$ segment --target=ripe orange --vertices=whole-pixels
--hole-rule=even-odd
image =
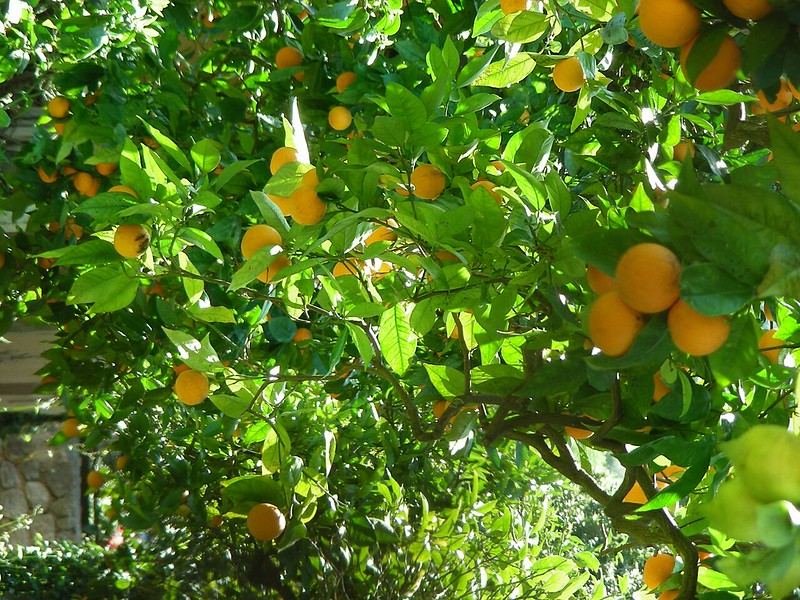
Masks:
[[[354,259],[348,259],[348,260],[337,263],[333,268],[331,273],[334,278],[351,275],[357,275],[359,271],[359,263]]]
[[[220,515],[215,515],[210,518],[209,523],[209,528],[215,529],[221,527],[223,523],[223,519]]]
[[[66,221],[64,229],[65,240],[69,240],[73,238],[80,239],[83,235],[84,231],[82,226],[76,223],[75,223],[74,219],[70,217]]]
[[[302,186],[291,194],[289,198],[292,208],[291,216],[296,222],[307,226],[314,225],[322,221],[327,211],[327,203],[321,200],[313,187]]]
[[[146,251],[150,242],[150,235],[146,229],[140,224],[126,224],[118,226],[114,235],[114,248],[120,255],[126,258],[136,258]]]
[[[78,192],[87,196],[92,197],[98,193],[101,182],[88,173],[84,172],[79,172],[74,177],[72,181],[73,185]]]
[[[691,140],[683,140],[673,147],[673,159],[683,163],[687,156],[694,158],[696,152],[694,144]]]
[[[53,169],[51,173],[48,173],[40,164],[37,168],[37,172],[41,180],[45,183],[52,183],[58,180],[58,173],[57,169]]]
[[[124,469],[128,463],[129,457],[128,455],[121,455],[116,459],[115,464],[116,470],[120,471]]]
[[[787,81],[787,84],[789,89],[792,94],[796,99],[800,100],[800,93],[791,81]]]
[[[635,245],[628,249],[618,261],[615,272],[620,298],[632,308],[643,313],[656,313],[668,309],[678,299],[680,291],[680,274],[681,268],[678,258],[671,250],[659,244],[647,242]]]
[[[62,431],[67,438],[75,438],[80,436],[80,421],[76,418],[72,417],[66,419],[62,424]]]
[[[680,592],[676,588],[671,590],[666,590],[660,594],[658,600],[674,600],[678,597]]]
[[[350,111],[347,107],[341,106],[336,106],[329,111],[328,118],[328,124],[334,129],[338,131],[343,131],[349,128],[352,123],[352,116]]]
[[[665,395],[672,390],[666,385],[661,377],[660,372],[657,371],[653,376],[654,390],[652,399],[654,403],[659,402]]]
[[[336,79],[336,86],[338,93],[342,93],[348,87],[357,80],[357,75],[351,71],[347,71],[340,74]]]
[[[279,254],[267,268],[263,272],[259,274],[257,278],[264,283],[269,283],[278,276],[280,271],[291,264],[290,259],[284,254]]]
[[[523,10],[528,10],[531,5],[531,0],[500,0],[500,7],[503,13],[507,15]]]
[[[439,400],[433,405],[432,412],[434,416],[437,420],[441,419],[444,414],[451,404],[447,401],[442,399]]]
[[[555,66],[552,75],[555,84],[557,88],[564,92],[574,92],[580,89],[585,82],[585,76],[579,61],[576,57],[571,57],[560,60]]]
[[[99,489],[104,484],[105,480],[104,476],[99,472],[94,470],[87,473],[87,483],[89,488],[94,489]]]
[[[277,205],[284,217],[285,216],[291,216],[291,208],[292,204],[288,197],[284,197],[278,196],[271,194],[267,194],[268,198]]]
[[[250,227],[244,234],[241,241],[241,250],[243,257],[247,260],[258,250],[269,245],[282,245],[283,241],[278,231],[274,228],[265,224],[260,224]]]
[[[639,4],[639,24],[643,33],[649,40],[658,45],[667,48],[673,48],[684,45],[694,38],[700,30],[701,20],[701,12],[688,0],[641,0]]]
[[[634,483],[623,499],[623,502],[642,505],[647,503],[648,499],[642,487],[638,482],[634,482]]]
[[[393,241],[397,239],[397,235],[389,228],[385,226],[378,226],[365,240],[365,245],[369,246],[375,243],[385,241]]]
[[[675,566],[675,557],[670,554],[656,554],[646,560],[643,571],[643,577],[645,585],[651,590],[657,588],[667,580],[671,575]]]
[[[499,193],[495,191],[496,186],[488,180],[480,180],[471,185],[471,189],[474,190],[480,187],[484,187],[494,199],[499,207],[502,203],[502,197]]]
[[[420,164],[414,168],[411,174],[410,181],[414,189],[414,193],[418,198],[432,200],[436,199],[444,191],[446,184],[445,174],[435,166],[428,164]]]
[[[66,117],[70,109],[70,101],[63,97],[55,97],[48,102],[47,107],[47,111],[50,116],[54,118],[59,119]]]
[[[680,62],[684,74],[697,89],[704,92],[717,90],[727,87],[735,78],[737,72],[741,66],[742,57],[741,52],[732,37],[726,35],[723,39],[717,53],[693,81],[689,77],[686,66],[689,54],[697,38],[693,39],[683,46],[680,53]]]
[[[286,526],[286,521],[285,517],[279,509],[275,505],[268,503],[256,504],[248,513],[247,518],[247,526],[251,534],[257,539],[263,541],[268,541],[277,538],[284,530]]]
[[[191,406],[199,404],[205,400],[209,394],[210,389],[208,377],[204,373],[190,369],[179,373],[174,384],[174,391],[180,402],[187,405]]]
[[[292,339],[293,342],[298,343],[308,341],[313,339],[313,335],[309,328],[300,327],[302,328],[297,328],[296,332]]]
[[[762,18],[771,13],[773,8],[768,0],[723,0],[723,4],[727,7],[730,12],[743,19],[757,20]]]
[[[793,102],[793,94],[785,80],[780,80],[780,87],[775,97],[774,101],[770,102],[763,90],[757,92],[757,96],[760,105],[763,110],[769,112],[777,111],[787,107]]]
[[[577,427],[569,426],[564,426],[565,435],[566,434],[574,439],[579,440],[587,439],[591,437],[594,433],[593,431]],[[583,414],[580,416],[585,417],[590,415]]]
[[[684,467],[677,465],[670,465],[655,475],[655,484],[657,488],[661,489],[665,488],[679,478],[682,473],[686,470]]]
[[[108,189],[108,192],[126,193],[138,199],[138,194],[131,188],[127,186],[123,185],[115,185]]]
[[[682,300],[678,300],[671,308],[668,315],[668,329],[673,342],[679,350],[693,356],[704,356],[710,354],[720,348],[728,338],[730,331],[730,325],[727,318],[723,316],[710,316],[699,313]]]
[[[57,122],[53,124],[53,127],[58,135],[64,135],[65,128],[66,126],[66,122]]]
[[[590,336],[595,346],[609,356],[621,356],[629,350],[639,332],[644,326],[644,319],[642,314],[633,309],[622,300],[618,291],[612,290],[598,297],[592,305],[588,314],[588,327]]]
[[[280,168],[282,166],[287,163],[297,161],[297,153],[296,149],[289,147],[281,147],[273,152],[270,162],[270,172],[274,175]]]
[[[774,364],[778,364],[780,351],[784,341],[774,339],[777,329],[771,329],[763,332],[759,339],[758,346],[762,353],[768,360]]]
[[[593,265],[587,265],[586,275],[588,284],[591,290],[597,294],[601,295],[616,288],[616,280]]]
[[[98,163],[95,167],[96,171],[101,175],[106,176],[110,175],[116,171],[118,167],[118,163]]]
[[[275,63],[277,68],[280,69],[295,67],[300,66],[303,58],[301,52],[294,48],[289,46],[285,46],[276,52]]]
[[[301,179],[301,186],[317,188],[316,187],[319,183],[319,178],[316,169],[312,168],[303,175]]]

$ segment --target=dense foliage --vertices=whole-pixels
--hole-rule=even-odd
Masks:
[[[800,142],[792,126],[800,77],[799,9],[775,0],[771,14],[742,16],[738,1],[641,0],[582,0],[527,3],[389,0],[338,2],[14,2],[6,20],[1,74],[5,125],[40,115],[29,142],[7,150],[0,207],[11,214],[12,230],[0,240],[0,324],[23,318],[56,326],[59,344],[48,352],[42,391],[57,392],[71,418],[54,444],[77,437],[106,481],[97,492],[123,527],[186,540],[195,556],[254,562],[246,578],[285,597],[498,597],[599,598],[631,591],[608,588],[598,560],[607,541],[584,536],[585,552],[560,539],[547,498],[561,477],[577,485],[634,544],[679,558],[644,583],[667,599],[782,597],[800,583],[795,496],[790,486],[753,497],[728,485],[754,473],[796,481],[797,448],[788,441],[781,457],[762,452],[754,466],[719,443],[770,423],[787,428],[793,411],[800,227]],[[259,502],[277,506],[289,522],[274,542],[255,542],[244,519]],[[602,479],[611,462],[622,477]]]

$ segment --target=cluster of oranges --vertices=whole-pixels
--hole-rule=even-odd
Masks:
[[[589,285],[599,296],[591,306],[588,316],[589,333],[594,345],[607,355],[617,357],[627,353],[650,315],[668,311],[667,322],[670,336],[679,350],[693,356],[705,356],[719,349],[729,337],[730,327],[727,317],[706,315],[697,311],[680,298],[680,278],[681,266],[677,256],[669,248],[656,243],[646,242],[632,246],[619,258],[613,278],[590,266]]]

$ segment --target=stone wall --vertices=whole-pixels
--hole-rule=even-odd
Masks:
[[[43,423],[30,438],[14,433],[0,433],[0,512],[2,525],[25,514],[31,514],[40,506],[41,512],[35,516],[30,529],[17,530],[11,534],[9,542],[26,545],[32,543],[34,533],[39,533],[46,539],[79,541],[81,529],[80,455],[69,445],[51,447],[47,444],[60,425],[56,423]]]

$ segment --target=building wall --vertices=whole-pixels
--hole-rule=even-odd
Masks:
[[[81,522],[80,455],[69,444],[57,447],[48,447],[48,442],[58,429],[58,424],[47,422],[42,424],[32,436],[26,436],[16,433],[0,433],[0,521],[0,527],[21,516],[39,512],[32,518],[31,528],[14,531],[8,540],[12,543],[26,545],[33,542],[33,534],[38,533],[48,540],[80,540]]]

